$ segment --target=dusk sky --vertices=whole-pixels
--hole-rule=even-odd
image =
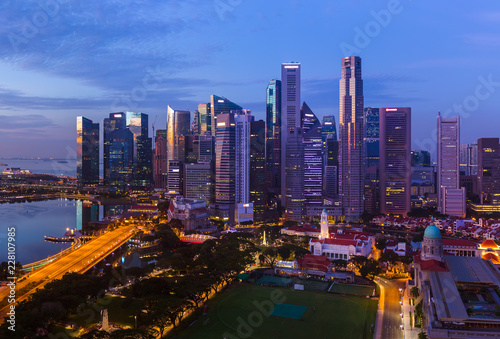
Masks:
[[[318,117],[334,114],[338,122],[340,58],[349,55],[361,55],[365,107],[408,106],[412,108],[412,148],[434,150],[437,111],[447,116],[461,115],[461,143],[470,143],[481,137],[500,137],[500,3],[496,1],[324,1],[202,0],[147,1],[89,0],[85,1],[53,0],[22,1],[5,0],[0,3],[0,157],[76,157],[76,116],[83,115],[99,123],[112,112],[129,110],[149,114],[150,123],[156,122],[156,129],[165,128],[167,104],[175,109],[195,111],[199,103],[208,102],[211,94],[221,95],[251,111],[259,119],[265,119],[265,91],[269,79],[280,78],[281,62],[297,61],[302,63],[302,98]]]

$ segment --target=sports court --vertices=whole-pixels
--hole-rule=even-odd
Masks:
[[[285,287],[289,286],[292,282],[294,278],[288,278],[280,277],[265,275],[257,281],[257,284],[263,286],[276,286]]]
[[[306,306],[295,305],[293,304],[277,303],[273,309],[270,313],[272,315],[288,318],[295,319],[301,319],[303,315],[307,308]]]

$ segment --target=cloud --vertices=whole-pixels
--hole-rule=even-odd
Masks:
[[[1,120],[0,130],[6,130],[1,133],[7,133],[12,130],[22,130],[28,134],[37,133],[39,129],[49,127],[56,127],[57,125],[50,119],[43,115],[30,114],[28,115],[18,115],[12,116],[4,115],[0,115],[0,122]],[[12,131],[12,133],[18,134],[20,131]]]

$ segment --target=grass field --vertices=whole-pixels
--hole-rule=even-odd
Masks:
[[[212,338],[228,339],[243,338],[336,338],[351,339],[372,338],[369,326],[375,322],[377,301],[364,298],[334,295],[323,292],[305,291],[295,291],[291,289],[267,287],[252,285],[239,285],[228,291],[222,292],[210,302],[207,314],[197,319],[188,319],[188,323],[193,323],[189,327],[171,334],[169,338],[181,339]],[[271,315],[269,313],[277,302],[308,307],[300,320]]]
[[[364,296],[372,296],[373,291],[375,287],[373,286],[365,286],[357,285],[343,284],[335,283],[332,287],[329,292],[334,293],[343,293]]]

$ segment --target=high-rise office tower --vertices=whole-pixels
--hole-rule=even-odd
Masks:
[[[379,200],[380,196],[379,183],[380,178],[379,177],[380,172],[379,167],[379,147],[380,143],[379,138],[379,108],[367,107],[369,108],[364,108],[364,150],[365,158],[364,197],[364,210],[372,214],[377,214],[379,211]]]
[[[208,204],[213,203],[213,187],[214,185],[212,173],[212,168],[210,163],[187,163],[183,165],[184,169],[183,178],[183,194],[186,199],[204,200]]]
[[[287,219],[292,220],[301,221],[304,212],[303,181],[304,176],[303,165],[303,151],[301,121],[300,106],[301,63],[283,63],[281,69],[281,81],[282,85],[281,98],[281,121],[282,125],[281,132],[281,198],[282,204],[285,208],[285,215]]]
[[[201,163],[212,163],[215,157],[215,138],[208,134],[209,135],[200,135],[199,140],[199,144],[198,148],[199,148],[198,162]]]
[[[339,144],[337,138],[335,116],[324,116],[322,123],[323,158],[323,195],[326,197],[332,198],[338,194],[338,162],[339,150],[338,152]]]
[[[253,202],[255,220],[260,221],[264,219],[264,214],[266,207],[266,183],[265,178],[266,158],[265,154],[266,140],[266,126],[264,120],[250,121],[250,202]]]
[[[387,214],[391,213],[398,215],[407,216],[411,209],[410,199],[411,177],[411,160],[410,156],[411,148],[411,108],[406,107],[402,108],[380,108],[379,114],[380,120],[380,165],[380,209],[382,213]]]
[[[460,175],[468,176],[472,175],[477,176],[478,156],[478,146],[476,142],[471,144],[460,144]]]
[[[198,161],[199,153],[199,135],[182,135],[178,137],[178,146],[177,159],[183,163],[195,163]]]
[[[211,104],[209,103],[202,103],[198,105],[198,116],[199,134],[203,135],[210,134],[211,136]]]
[[[134,153],[133,176],[133,188],[141,190],[150,187],[152,182],[152,140],[149,136],[148,114],[140,113],[127,112],[127,128],[134,134]]]
[[[167,160],[167,153],[166,130],[157,130],[156,133],[155,141],[154,160],[153,165],[154,179],[154,183],[156,188],[167,188]]]
[[[235,178],[235,203],[248,203],[250,198],[250,190],[249,192],[250,184],[250,123],[253,119],[252,115],[242,114],[234,114],[235,130],[235,146],[236,158],[235,169],[236,173]]]
[[[111,191],[126,191],[132,188],[132,179],[134,163],[134,135],[127,126],[127,113],[111,113],[108,118],[104,119],[104,150],[103,154],[104,164],[104,183],[109,186]]]
[[[219,126],[216,131],[215,142],[215,210],[216,218],[225,222],[234,223],[234,209],[236,201],[235,195],[236,189],[236,184],[235,180],[236,174],[236,134],[234,114],[228,113],[224,113],[217,116]]]
[[[412,151],[411,154],[411,165],[414,166],[422,166],[427,167],[431,166],[430,152],[428,151],[423,150],[421,151]]]
[[[335,116],[331,115],[332,116],[324,116],[322,122],[322,139],[324,143],[327,139],[329,139],[337,140],[336,124],[335,117]]]
[[[177,160],[168,160],[168,193],[183,194],[183,165],[181,161]]]
[[[224,113],[229,113],[232,111],[237,111],[242,110],[242,107],[238,105],[223,97],[215,95],[211,95],[210,109],[211,119],[211,130],[212,136],[216,136],[216,130],[218,126],[217,123],[217,115]],[[200,106],[199,109],[200,111]]]
[[[86,187],[94,187],[99,185],[99,123],[93,123],[93,121],[82,116],[77,116],[77,185],[79,189]]]
[[[499,138],[480,138],[477,143],[478,149],[478,190],[480,198],[480,203],[483,204],[500,205],[500,151]]]
[[[442,118],[439,112],[437,119],[437,180],[438,202],[438,209],[441,213],[443,211],[442,204],[442,187],[449,189],[459,189],[459,154],[460,136],[459,117],[449,118]]]
[[[269,82],[266,91],[266,175],[266,181],[268,201],[268,206],[273,209],[277,208],[281,195],[281,123],[281,81],[274,79]]]
[[[168,160],[178,160],[178,140],[180,136],[189,134],[190,122],[190,111],[180,110],[175,110],[168,106],[167,111],[167,156]]]
[[[342,204],[343,212],[347,221],[359,221],[363,212],[364,166],[364,149],[363,145],[364,123],[363,109],[364,105],[363,88],[363,82],[361,76],[361,58],[356,56],[346,57],[341,59],[341,76],[339,90],[340,95],[339,110],[339,133],[340,137],[339,160],[340,171],[339,180],[339,185]]]
[[[305,102],[304,102],[301,109],[302,124],[303,157],[304,161],[303,168],[304,176],[304,181],[303,185],[304,189],[304,202],[306,206],[322,206],[323,176],[323,157],[322,126],[319,120]]]
[[[190,129],[193,135],[198,136],[196,135],[200,135],[200,127],[199,118],[200,114],[199,111],[195,111],[193,115],[193,120],[191,124],[191,128]]]

